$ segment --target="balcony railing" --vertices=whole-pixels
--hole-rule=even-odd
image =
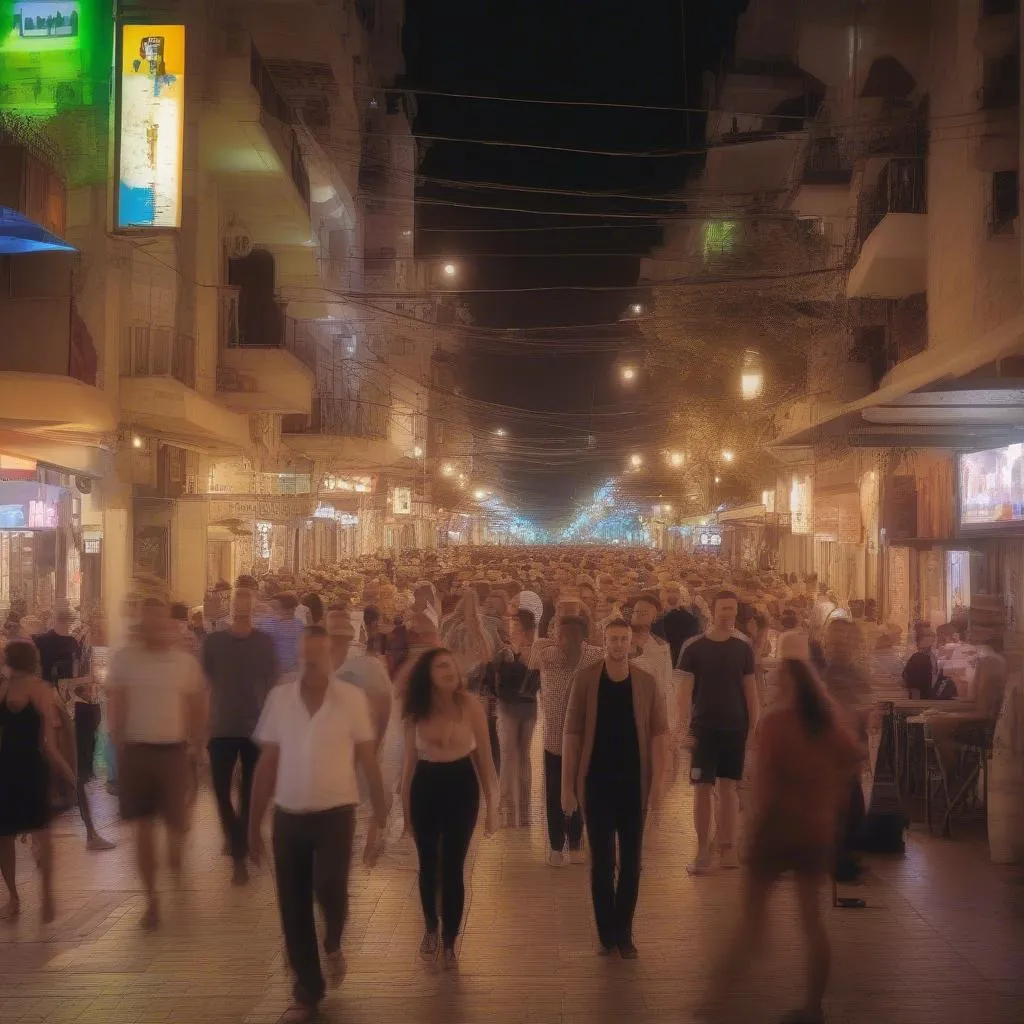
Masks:
[[[122,377],[171,377],[191,388],[195,388],[195,339],[166,328],[152,327],[148,325],[129,325],[122,332],[120,359],[120,373]]]
[[[385,401],[378,402],[361,399],[339,398],[331,394],[320,393],[314,396],[313,408],[309,426],[305,432],[385,441],[389,436],[390,405]]]
[[[254,45],[250,48],[250,80],[260,99],[261,111],[281,124],[284,134],[284,144],[286,151],[283,155],[286,168],[302,199],[308,206],[310,199],[310,187],[308,173],[298,137],[293,126],[294,114],[290,105],[278,89],[265,62]]]
[[[807,184],[844,184],[849,182],[852,177],[855,154],[855,149],[849,136],[831,135],[816,136],[811,139],[803,172],[803,182]]]
[[[242,300],[240,288],[226,287],[221,290],[221,343],[224,348],[235,349],[287,350],[314,372],[316,368],[315,341],[306,338],[297,321],[285,314],[286,303],[270,297],[262,308],[247,309]]]
[[[925,161],[921,158],[900,158],[888,161],[879,176],[875,188],[862,197],[858,228],[858,240],[861,245],[888,213],[926,214],[926,186]]]

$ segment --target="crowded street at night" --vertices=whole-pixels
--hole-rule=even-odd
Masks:
[[[557,0],[513,4],[442,0],[0,0],[0,1024],[1024,1024],[1024,265],[1020,0]]]

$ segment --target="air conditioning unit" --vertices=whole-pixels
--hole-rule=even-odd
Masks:
[[[225,231],[225,248],[230,259],[244,259],[252,253],[254,246],[253,238],[247,228],[239,224],[230,224]]]

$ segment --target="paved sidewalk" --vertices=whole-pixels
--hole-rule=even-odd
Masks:
[[[539,805],[534,829],[504,832],[492,839],[479,838],[471,854],[468,916],[459,972],[447,974],[423,967],[416,956],[421,927],[412,850],[393,849],[372,873],[358,866],[352,877],[352,911],[345,942],[350,968],[344,988],[325,1003],[322,1019],[339,1024],[593,1024],[686,1024],[714,952],[737,915],[739,873],[690,879],[684,869],[692,847],[688,789],[674,789],[660,830],[650,835],[636,931],[641,957],[634,964],[595,956],[586,867],[546,868]],[[50,928],[38,924],[38,893],[27,847],[19,846],[24,910],[17,924],[0,924],[0,1022],[6,1024],[197,1022],[273,1022],[287,1004],[288,983],[282,959],[272,880],[264,874],[245,889],[232,889],[210,797],[205,793],[190,842],[187,890],[165,898],[165,924],[156,935],[139,930],[142,905],[126,830],[117,828],[111,799],[98,792],[95,804],[122,842],[115,852],[88,854],[77,817],[67,814],[56,824],[59,918]],[[828,912],[836,962],[828,1006],[832,1024],[971,1024],[1024,1023],[1024,871],[990,867],[981,844],[913,838],[907,858],[872,863],[872,881],[857,893],[870,901],[867,910]],[[801,999],[801,955],[791,891],[783,885],[776,899],[766,955],[736,992],[738,1022],[772,1021]]]

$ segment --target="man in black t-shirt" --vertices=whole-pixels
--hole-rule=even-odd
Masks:
[[[683,644],[701,632],[699,620],[683,604],[683,593],[680,583],[674,582],[667,585],[665,592],[665,613],[657,619],[651,629],[653,634],[666,640],[670,646],[673,666],[677,664]]]
[[[713,797],[717,783],[719,814],[717,827],[721,867],[734,868],[740,866],[735,844],[738,809],[737,784],[743,777],[747,736],[756,726],[759,709],[755,678],[754,652],[747,638],[735,629],[739,601],[734,593],[722,590],[714,598],[712,626],[702,635],[684,644],[678,665],[684,676],[679,699],[680,738],[692,748],[690,781],[694,786],[694,817],[699,853],[688,869],[693,874],[707,873],[712,867],[710,836]]]

